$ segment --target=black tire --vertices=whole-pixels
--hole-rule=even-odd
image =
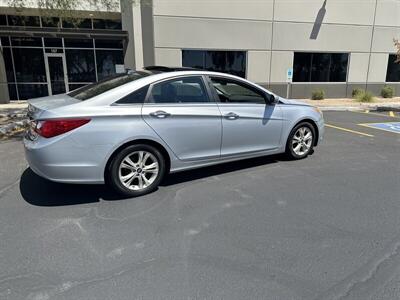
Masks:
[[[135,197],[147,194],[155,190],[156,190],[164,175],[166,171],[166,165],[165,160],[163,156],[158,149],[152,146],[145,144],[139,144],[135,145],[132,145],[122,149],[122,150],[115,155],[109,166],[106,182],[112,186],[119,194],[130,197]],[[120,171],[119,168],[122,162],[129,154],[137,152],[138,151],[145,151],[150,153],[154,156],[157,161],[158,165],[158,173],[155,178],[153,182],[148,186],[142,189],[138,190],[134,190],[129,188],[124,185],[120,179],[119,174]]]
[[[286,147],[286,154],[290,159],[294,159],[296,160],[305,158],[311,153],[312,153],[315,142],[316,135],[315,128],[308,122],[301,122],[294,127],[290,133],[287,140]],[[296,153],[293,147],[293,142],[292,142],[297,131],[302,127],[306,127],[307,128],[311,131],[312,135],[312,137],[311,144],[309,148],[305,153],[300,155],[301,154]]]

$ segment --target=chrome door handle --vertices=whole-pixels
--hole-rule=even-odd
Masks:
[[[239,115],[235,114],[237,113],[230,112],[226,114],[225,113],[224,118],[230,120],[234,120],[239,118]]]
[[[171,114],[164,111],[158,110],[159,111],[152,112],[151,111],[150,116],[162,119],[171,116]]]

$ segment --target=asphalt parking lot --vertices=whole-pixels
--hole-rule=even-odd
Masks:
[[[27,169],[21,141],[0,142],[0,299],[283,299],[370,299],[391,300],[400,298],[400,132],[369,127],[364,123],[400,122],[400,116],[389,117],[387,113],[325,112],[327,125],[325,140],[307,160],[289,161],[282,156],[248,160],[171,175],[155,193],[136,199],[121,199],[103,186],[65,185],[46,182]]]

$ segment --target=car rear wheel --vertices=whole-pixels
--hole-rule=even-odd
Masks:
[[[315,136],[315,129],[310,123],[306,122],[302,122],[293,128],[289,136],[286,147],[286,152],[289,157],[293,159],[301,159],[306,157],[310,154],[313,149]]]
[[[161,153],[155,148],[149,145],[141,144],[139,145],[132,145],[125,148],[116,155],[110,164],[109,181],[116,191],[126,196],[140,196],[151,192],[155,190],[161,181],[165,173],[165,162]]]

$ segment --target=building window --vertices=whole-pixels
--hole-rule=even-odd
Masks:
[[[4,65],[5,63],[6,77],[8,82],[15,82],[14,73],[12,62],[12,58],[11,49],[9,48],[3,48],[2,50]]]
[[[10,46],[10,41],[8,36],[2,36],[4,37],[0,37],[0,41],[2,46]]]
[[[68,48],[93,48],[93,39],[84,39],[82,38],[80,39],[64,38],[65,47]]]
[[[112,75],[116,73],[115,65],[118,64],[123,64],[123,51],[115,50],[96,50],[96,59],[98,76],[98,80],[100,80]]]
[[[62,48],[62,39],[60,38],[44,38],[44,43],[45,47],[56,48]]]
[[[305,53],[298,52],[294,53],[293,76],[293,82],[346,82],[348,61],[348,53]]]
[[[121,20],[117,20],[99,19],[93,19],[93,25],[94,29],[106,29],[117,30],[121,30],[122,28]]]
[[[70,18],[63,18],[62,21],[62,27],[65,28],[75,28],[88,29],[92,29],[92,23],[91,19]]]
[[[386,82],[400,82],[400,62],[396,62],[397,58],[397,55],[394,54],[390,54],[388,60],[388,65],[387,69]]]
[[[66,58],[68,78],[69,82],[92,82],[96,81],[96,75],[94,57],[94,50],[82,50],[68,49],[64,52],[66,52]]]
[[[219,51],[197,50],[182,50],[182,65],[185,67],[190,67],[204,69],[211,71],[223,72],[239,76],[244,78],[246,75],[246,51]]]
[[[44,61],[43,50],[36,48],[12,48],[13,55],[17,82],[46,82],[46,74]]]
[[[8,18],[8,25],[11,26],[25,26],[36,27],[40,27],[40,20],[39,16],[17,16],[9,15]]]
[[[47,84],[18,84],[18,92],[20,99],[28,99],[37,97],[41,97],[48,96],[48,91]]]
[[[32,37],[11,37],[11,45],[16,47],[23,46],[42,47],[42,38]]]
[[[6,15],[0,15],[0,26],[6,26],[7,24],[7,20]]]
[[[63,38],[50,35],[40,36],[8,36],[2,35],[0,39],[0,64],[4,65],[6,82],[2,88],[8,88],[10,100],[22,100],[58,93],[53,89],[53,85],[48,83],[51,79],[52,68],[46,69],[46,61],[54,60],[48,53],[57,54],[64,54],[67,76],[60,84],[65,86],[67,82],[70,90],[101,80],[116,73],[115,65],[124,63],[123,39],[113,36],[109,38],[105,36],[100,39],[67,37]],[[59,27],[92,29],[95,23],[95,27],[101,29],[109,29],[108,34],[121,28],[121,20],[82,19],[78,20],[51,16],[25,16],[0,14],[0,26],[31,26],[48,28],[51,32],[58,28],[57,33],[68,32],[72,30],[64,30]],[[57,61],[64,63],[59,55]]]
[[[95,47],[98,48],[104,48],[119,49],[123,49],[123,41],[120,39],[116,40],[110,39],[96,39],[95,42]]]
[[[42,27],[61,27],[61,23],[60,18],[56,17],[42,17]]]

